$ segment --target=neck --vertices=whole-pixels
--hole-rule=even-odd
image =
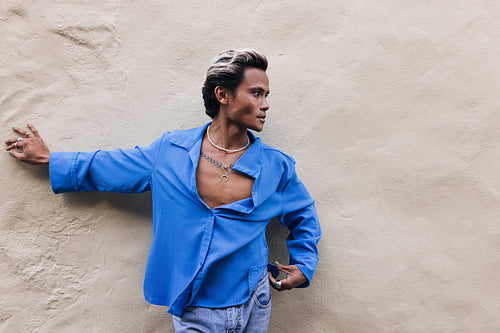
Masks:
[[[210,132],[210,136],[213,142],[219,146],[228,149],[237,149],[242,147],[246,145],[248,141],[247,129],[243,128],[220,121],[215,118],[209,128]]]

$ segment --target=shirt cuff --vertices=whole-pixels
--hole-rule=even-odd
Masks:
[[[56,194],[61,193],[77,191],[76,174],[75,170],[76,164],[77,153],[73,152],[54,152],[50,154],[49,165],[49,173],[52,189]]]
[[[304,275],[306,277],[307,281],[300,285],[295,288],[305,288],[310,286],[311,281],[314,274],[314,269],[309,269],[304,265],[300,264],[296,264],[297,266]]]

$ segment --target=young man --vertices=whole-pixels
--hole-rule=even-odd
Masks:
[[[267,58],[253,50],[228,50],[218,55],[210,67],[202,90],[206,112],[214,121],[199,128],[183,131],[170,131],[147,147],[123,150],[84,152],[50,152],[35,128],[28,124],[32,134],[18,128],[13,129],[23,137],[6,141],[13,157],[30,164],[49,163],[51,184],[55,193],[77,191],[152,192],[154,237],[145,274],[144,291],[146,300],[154,304],[168,306],[177,332],[196,330],[204,332],[219,332],[231,330],[238,332],[266,332],[269,320],[271,300],[270,285],[279,290],[288,290],[309,285],[318,261],[317,245],[321,232],[313,201],[295,173],[294,160],[278,150],[264,144],[247,129],[262,132],[268,108],[269,81],[266,74]],[[280,281],[269,271],[277,268],[267,264],[268,250],[265,237],[266,226],[274,216],[291,231],[287,241],[290,257],[289,265],[276,265],[279,271],[286,273],[286,278]]]

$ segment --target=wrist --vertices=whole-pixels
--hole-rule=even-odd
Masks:
[[[50,160],[50,152],[49,152],[45,154],[44,154],[40,160],[39,163],[42,164],[48,164]]]

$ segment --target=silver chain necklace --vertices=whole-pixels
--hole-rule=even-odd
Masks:
[[[232,150],[221,147],[215,144],[210,137],[209,131],[210,127],[210,124],[207,129],[207,137],[210,143],[216,148],[220,150],[224,151],[228,153],[235,153],[241,151],[245,149],[249,146],[250,142],[249,136],[247,134],[247,144],[242,147],[238,149]]]

